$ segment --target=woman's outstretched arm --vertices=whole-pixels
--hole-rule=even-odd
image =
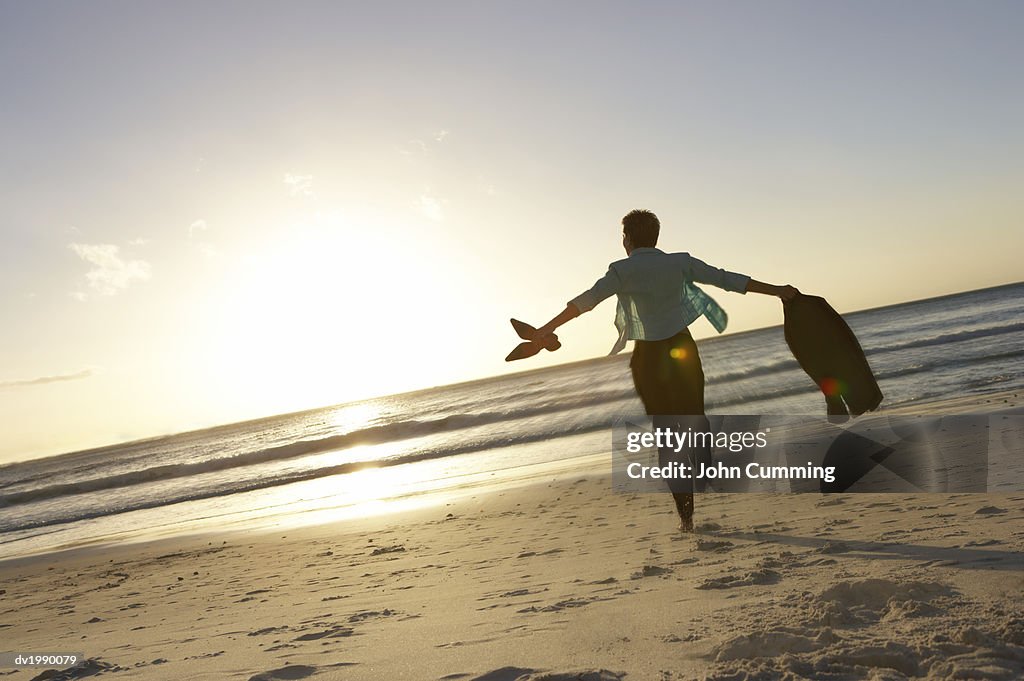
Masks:
[[[790,300],[800,293],[798,289],[790,285],[786,285],[778,286],[751,279],[747,282],[746,292],[750,292],[775,296],[780,298],[784,301]]]
[[[541,338],[554,332],[555,329],[580,315],[580,311],[573,303],[569,303],[564,310],[553,318],[547,323],[538,329],[538,338]]]

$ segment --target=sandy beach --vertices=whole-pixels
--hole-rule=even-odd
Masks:
[[[709,494],[698,497],[698,534],[681,536],[667,495],[611,493],[607,472],[599,469],[514,489],[494,490],[429,508],[278,533],[227,533],[76,550],[6,562],[0,566],[0,625],[6,650],[82,652],[89,661],[63,674],[41,668],[0,671],[10,679],[69,679],[95,675],[147,679],[456,679],[502,681],[517,679],[1018,678],[1024,673],[1024,494],[842,494]],[[937,404],[947,411],[1020,411],[1020,401],[1010,393]]]

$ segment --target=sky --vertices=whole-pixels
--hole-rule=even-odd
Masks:
[[[289,2],[0,2],[0,463],[599,356],[615,341],[613,301],[561,328],[562,350],[508,365],[502,359],[516,342],[508,318],[543,324],[622,256],[620,219],[631,208],[650,208],[662,218],[662,249],[689,252],[713,265],[824,296],[842,312],[1018,281],[1024,242],[1024,87],[1024,4],[1016,2]],[[781,306],[771,297],[717,292],[734,332],[781,323]],[[698,339],[715,333],[701,320],[692,327]]]

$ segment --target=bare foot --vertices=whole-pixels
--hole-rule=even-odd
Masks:
[[[694,527],[692,518],[681,518],[678,527],[679,531],[683,533],[694,533]]]

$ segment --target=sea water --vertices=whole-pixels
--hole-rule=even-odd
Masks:
[[[85,543],[173,534],[202,529],[287,524],[300,518],[313,522],[404,506],[387,500],[425,498],[432,491],[472,490],[496,477],[521,480],[580,468],[579,457],[610,457],[610,428],[616,415],[643,413],[629,377],[628,353],[615,356],[69,454],[0,467],[0,559]],[[844,316],[863,346],[885,396],[882,408],[937,399],[1024,388],[1024,283],[852,313]],[[709,413],[823,414],[823,398],[786,347],[781,326],[700,341]]]

